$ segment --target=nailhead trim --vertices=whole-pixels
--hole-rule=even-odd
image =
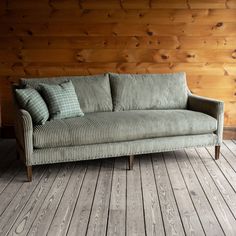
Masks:
[[[179,150],[187,148],[194,148],[210,146],[217,145],[217,143],[213,143],[212,145],[200,145],[185,147],[180,147],[176,148],[166,149],[160,150],[162,149],[148,151],[138,152],[131,152],[133,153],[128,152],[124,153],[120,153],[116,155],[103,155],[98,157],[83,159],[77,159],[79,160],[72,159],[68,159],[62,160],[56,163],[65,162],[79,161],[86,160],[90,160],[106,158],[118,157],[122,156],[131,155],[137,155],[153,153],[163,152]],[[49,164],[52,164],[57,162],[52,162],[48,161],[50,162],[39,162],[31,163],[31,165]]]

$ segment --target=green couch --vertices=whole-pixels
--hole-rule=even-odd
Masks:
[[[136,75],[132,74],[116,74],[110,73],[105,75],[60,77],[35,79],[21,79],[20,87],[29,86],[38,89],[39,83],[58,84],[68,80],[72,81],[82,110],[86,114],[82,117],[48,121],[43,125],[33,126],[31,116],[27,111],[22,109],[16,103],[15,127],[17,143],[17,150],[27,167],[28,178],[31,182],[32,174],[32,166],[37,165],[84,160],[123,156],[128,156],[131,170],[134,155],[175,150],[184,148],[215,145],[215,159],[219,159],[219,151],[222,140],[224,113],[224,103],[220,101],[193,95],[187,87],[185,73]]]

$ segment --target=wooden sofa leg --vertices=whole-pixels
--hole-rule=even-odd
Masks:
[[[220,146],[215,146],[215,160],[218,160],[220,155]]]
[[[129,170],[132,170],[133,169],[134,155],[130,155],[129,158]]]
[[[30,183],[32,180],[32,166],[26,166],[27,170],[27,174],[28,180]]]

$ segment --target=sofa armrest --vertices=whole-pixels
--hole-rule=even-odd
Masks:
[[[32,164],[31,163],[33,151],[33,125],[31,115],[25,110],[20,108],[17,102],[15,95],[15,89],[20,87],[16,84],[13,84],[12,89],[12,94],[14,103],[15,119],[15,132],[17,144],[17,148],[19,155],[20,153],[21,158],[25,163],[27,166]]]
[[[191,110],[200,112],[204,113],[213,117],[217,120],[217,129],[216,133],[218,137],[217,144],[218,145],[220,145],[222,141],[223,134],[224,116],[224,102],[219,100],[212,99],[191,94],[189,94],[188,99],[188,109]]]
[[[18,146],[20,146],[17,148],[20,148],[20,153],[23,152],[23,161],[24,161],[26,165],[31,165],[31,160],[33,152],[33,128],[32,119],[29,113],[25,110],[16,108],[15,119],[15,132]]]

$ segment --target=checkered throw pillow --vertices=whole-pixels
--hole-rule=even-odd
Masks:
[[[48,106],[51,120],[52,119],[60,119],[74,117],[79,116],[83,116],[84,114],[81,109],[80,106],[74,87],[71,81],[69,81],[57,85],[47,84],[40,84],[40,90]]]
[[[49,118],[49,112],[46,104],[41,96],[35,89],[31,88],[27,88],[23,89],[17,89],[15,90],[16,98],[20,106],[24,109],[30,113],[32,120],[33,123],[39,125],[41,125],[45,123]]]

